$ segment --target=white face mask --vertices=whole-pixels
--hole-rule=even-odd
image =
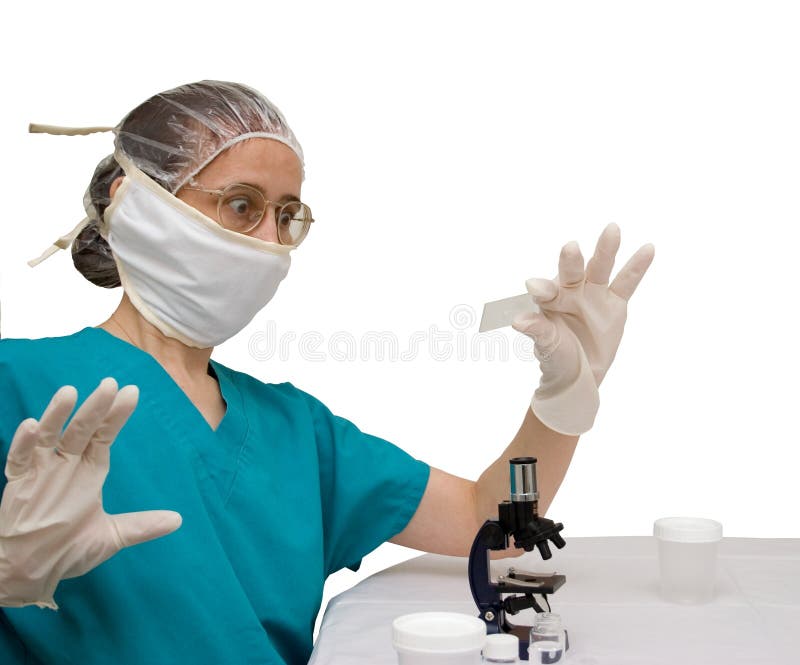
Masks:
[[[193,347],[204,348],[216,346],[242,330],[271,299],[288,271],[292,246],[269,242],[227,230],[161,187],[127,160],[117,157],[126,175],[104,215],[103,234],[112,249],[122,284],[132,303],[144,318],[166,335]]]

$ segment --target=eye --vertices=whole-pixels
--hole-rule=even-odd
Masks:
[[[249,196],[240,194],[225,200],[225,205],[233,214],[245,217],[249,217],[256,206],[253,201]]]
[[[284,208],[281,212],[278,222],[279,225],[284,226],[288,226],[295,218],[294,211],[290,209]]]
[[[281,243],[293,245],[298,245],[304,238],[312,221],[311,213],[307,206],[299,202],[291,202],[284,205],[281,209],[277,222],[278,236]]]
[[[223,226],[233,231],[245,232],[258,224],[264,214],[265,202],[263,197],[258,191],[242,185],[230,188],[222,201],[221,214]]]

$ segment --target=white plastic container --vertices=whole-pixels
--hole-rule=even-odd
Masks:
[[[510,665],[515,665],[519,663],[519,638],[515,635],[507,633],[488,634],[483,650],[483,660],[484,664],[488,663]]]
[[[486,624],[480,619],[471,615],[446,612],[420,612],[401,616],[394,619],[392,626],[393,645],[398,654],[398,665],[481,665],[481,652],[486,640]]]
[[[718,544],[722,537],[722,525],[718,522],[710,519],[687,517],[667,517],[656,520],[654,524],[654,534],[658,542],[661,593],[667,601],[688,604],[699,604],[709,602],[713,599],[716,581],[717,557]]]

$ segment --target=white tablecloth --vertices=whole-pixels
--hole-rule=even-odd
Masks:
[[[684,606],[663,601],[658,594],[657,545],[653,537],[612,537],[608,538],[566,538],[567,545],[546,562],[535,552],[491,562],[493,580],[510,566],[530,572],[565,574],[568,582],[549,598],[553,611],[561,615],[571,639],[566,663],[586,665],[741,665],[800,665],[800,539],[760,539],[726,538],[720,543],[716,598],[710,605]],[[325,612],[310,665],[396,665],[397,659],[391,643],[391,622],[396,616],[417,611],[451,611],[477,615],[467,579],[467,559],[426,554],[377,573],[331,600]],[[526,610],[508,618],[512,623],[531,625],[534,611]]]

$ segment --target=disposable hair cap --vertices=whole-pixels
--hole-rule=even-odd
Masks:
[[[178,87],[156,95],[129,113],[115,129],[115,149],[129,157],[137,167],[170,191],[174,193],[223,151],[238,142],[250,138],[269,138],[280,141],[292,149],[298,157],[302,166],[304,162],[301,146],[280,111],[262,94],[243,84],[219,81],[202,81]]]

